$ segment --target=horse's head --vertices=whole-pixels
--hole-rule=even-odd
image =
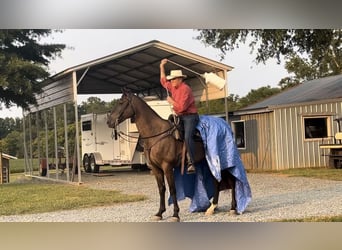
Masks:
[[[132,118],[135,114],[134,110],[132,106],[132,98],[133,94],[125,90],[124,89],[123,94],[119,100],[115,105],[110,113],[107,117],[107,123],[108,127],[113,128],[114,128],[119,124],[125,120],[129,118]]]

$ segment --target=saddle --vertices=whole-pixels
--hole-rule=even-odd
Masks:
[[[168,120],[174,127],[174,129],[172,135],[176,140],[183,142],[182,154],[181,165],[181,173],[183,176],[184,172],[184,169],[185,161],[189,159],[189,156],[187,152],[186,147],[184,140],[184,127],[183,123],[179,117],[175,115],[171,114],[170,116],[169,114]],[[203,143],[202,138],[199,131],[196,128],[195,134],[194,132],[193,138],[196,144],[198,142]]]
[[[168,118],[168,120],[175,128],[172,134],[173,137],[177,140],[185,142],[184,141],[184,127],[183,123],[179,117],[175,115],[171,114],[170,114]],[[198,132],[197,128],[193,136],[195,142],[202,142],[202,138],[199,131]]]

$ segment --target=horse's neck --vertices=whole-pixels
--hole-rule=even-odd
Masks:
[[[151,136],[161,132],[165,130],[169,124],[166,120],[162,119],[154,110],[143,101],[138,98],[135,98],[135,103],[134,107],[135,111],[135,122],[140,135],[143,137]]]

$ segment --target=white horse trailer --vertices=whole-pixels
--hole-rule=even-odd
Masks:
[[[118,125],[118,131],[122,132],[122,136],[115,138],[113,133],[113,129],[107,126],[107,114],[99,114],[92,113],[81,116],[82,155],[84,171],[98,173],[100,169],[100,166],[109,165],[114,167],[117,166],[125,166],[129,165],[133,168],[145,168],[146,164],[142,146],[138,142],[139,133],[134,122],[130,120],[126,120]],[[170,106],[166,100],[152,100],[147,102],[162,118],[167,119],[171,112]]]

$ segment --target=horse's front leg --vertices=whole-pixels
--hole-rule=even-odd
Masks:
[[[169,187],[169,191],[173,202],[174,210],[172,218],[172,221],[178,222],[180,221],[179,214],[179,208],[177,200],[176,190],[174,176],[173,170],[170,166],[166,172],[166,177]]]
[[[166,211],[165,202],[165,194],[166,190],[164,178],[164,174],[161,169],[158,169],[154,167],[153,169],[152,167],[152,171],[155,176],[157,182],[160,200],[159,203],[159,209],[157,213],[155,214],[154,219],[155,220],[161,220],[162,218],[162,214]]]
[[[214,214],[216,209],[218,205],[219,195],[220,189],[219,191],[220,183],[216,180],[217,179],[213,177],[214,187],[214,195],[213,200],[210,207],[206,210],[205,215],[210,215]]]

